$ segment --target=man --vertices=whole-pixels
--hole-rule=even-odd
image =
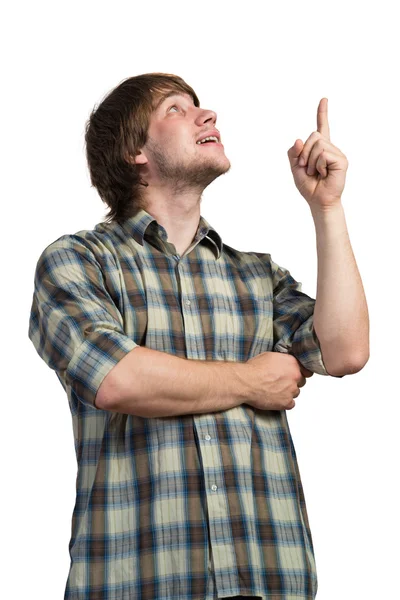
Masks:
[[[37,264],[29,336],[41,357],[56,372],[67,393],[72,415],[78,466],[76,503],[72,519],[71,564],[64,597],[70,600],[207,600],[237,596],[279,600],[315,599],[317,580],[312,539],[300,475],[285,411],[293,408],[300,389],[314,372],[339,377],[361,370],[369,358],[369,328],[367,304],[346,228],[341,198],[347,167],[346,157],[330,142],[326,98],[319,103],[316,131],[303,143],[300,139],[287,151],[295,183],[309,205],[316,227],[318,259],[317,300],[301,292],[301,285],[266,253],[242,252],[224,244],[219,234],[200,214],[201,193],[214,179],[230,170],[213,110],[202,109],[194,90],[176,75],[153,73],[127,79],[108,94],[90,116],[86,131],[87,158],[92,182],[109,208],[108,220],[91,230],[61,237],[45,248]]]

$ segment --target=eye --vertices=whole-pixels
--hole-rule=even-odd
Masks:
[[[176,108],[178,110],[180,109],[176,106],[178,105],[173,105],[169,107],[168,112],[172,109],[170,108]]]

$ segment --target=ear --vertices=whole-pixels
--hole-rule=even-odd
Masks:
[[[129,162],[133,164],[138,164],[138,165],[142,164],[146,164],[148,161],[147,157],[145,155],[142,151],[138,151],[136,155],[134,156],[129,154],[128,161]]]

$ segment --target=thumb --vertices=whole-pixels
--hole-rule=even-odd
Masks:
[[[306,377],[311,377],[313,374],[313,372],[309,370],[305,367],[302,364],[298,359],[296,359],[300,370],[303,376]]]
[[[307,377],[311,377],[314,373],[305,368],[306,367],[301,366],[300,369],[303,376],[307,378]]]
[[[299,156],[303,149],[304,145],[301,139],[296,139],[295,143],[294,144],[287,152],[291,167],[293,168],[298,165],[298,160]]]

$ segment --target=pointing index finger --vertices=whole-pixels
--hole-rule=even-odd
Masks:
[[[328,120],[328,98],[322,98],[319,103],[317,114],[317,130],[326,138],[330,141],[330,132]]]

